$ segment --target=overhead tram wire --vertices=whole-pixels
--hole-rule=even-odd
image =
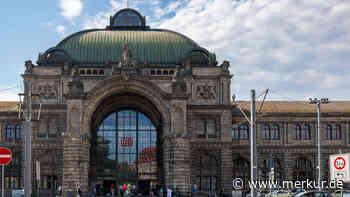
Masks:
[[[260,95],[255,98],[257,99],[264,95],[263,101],[262,102],[260,106],[260,110],[258,111],[261,111],[262,108],[265,100],[266,98],[267,92],[268,94],[269,89],[265,89]],[[244,123],[245,125],[245,123],[249,123],[250,122],[245,119],[242,120],[236,123],[236,125],[240,125]],[[239,105],[237,106],[241,109],[240,110],[244,111]],[[260,113],[260,112],[257,112],[257,114]],[[258,115],[257,118],[259,118]]]
[[[267,97],[266,101],[270,100],[270,107],[271,105],[273,109],[279,111],[279,108],[277,107],[276,106],[272,101],[273,100],[271,94],[270,95],[271,90],[269,88],[269,90],[266,94],[268,98]],[[270,113],[266,111],[264,112],[260,113],[262,114],[257,115],[257,118],[262,118],[268,113]]]
[[[16,86],[8,87],[10,88],[1,89],[0,92],[4,92],[8,91],[12,89],[13,91],[13,89],[16,90],[20,90],[18,89],[19,87],[17,84]]]

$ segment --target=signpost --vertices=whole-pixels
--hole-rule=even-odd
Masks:
[[[12,158],[12,154],[10,150],[8,148],[0,147],[0,165],[2,165],[2,197],[4,197],[4,172],[5,174],[4,170],[4,166],[11,162]]]
[[[329,157],[330,177],[331,180],[340,180],[344,183],[349,183],[350,181],[350,170],[349,166],[350,160],[350,153],[345,153],[347,154],[340,154],[330,155]],[[343,188],[341,188],[341,197],[343,196]]]
[[[350,182],[350,170],[349,166],[350,162],[350,153],[346,153],[348,154],[340,154],[330,155],[329,159],[330,175],[331,180],[341,180],[344,182]]]

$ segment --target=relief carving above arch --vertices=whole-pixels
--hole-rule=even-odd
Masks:
[[[87,93],[87,99],[84,104],[85,106],[86,116],[84,116],[84,130],[91,130],[90,126],[91,126],[93,116],[99,106],[102,105],[105,100],[111,96],[126,93],[130,93],[142,96],[149,100],[157,109],[161,115],[162,122],[161,126],[164,134],[169,132],[170,126],[170,116],[169,101],[170,95],[162,90],[155,84],[153,82],[141,79],[122,80],[118,77],[114,76],[98,83]]]

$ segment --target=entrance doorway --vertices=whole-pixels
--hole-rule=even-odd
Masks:
[[[112,183],[114,188],[116,187],[116,181],[112,180],[104,180],[103,183],[103,195],[107,195],[107,193],[110,193],[111,194],[111,191]],[[109,195],[111,196],[113,195]]]
[[[138,193],[149,194],[150,186],[158,184],[158,150],[157,146],[158,138],[158,130],[147,115],[137,110],[131,109],[124,109],[111,112],[101,121],[95,134],[91,150],[90,168],[94,168],[94,177],[90,177],[91,182],[97,178],[103,185],[104,196],[109,191],[112,183],[118,190],[120,186],[125,184],[130,187],[136,188]]]

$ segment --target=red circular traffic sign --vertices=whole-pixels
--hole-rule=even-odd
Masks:
[[[341,170],[345,168],[346,163],[344,158],[342,157],[337,157],[334,161],[334,166],[337,170]]]
[[[12,158],[12,154],[10,150],[7,148],[0,147],[0,165],[5,165],[11,162]]]

